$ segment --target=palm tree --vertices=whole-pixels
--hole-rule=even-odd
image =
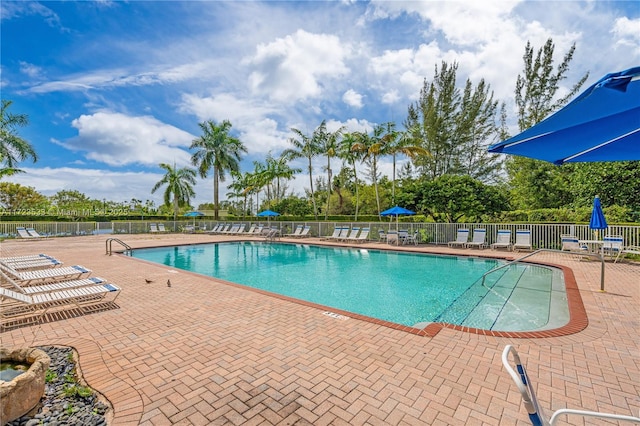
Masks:
[[[197,167],[199,173],[202,178],[206,178],[210,169],[213,168],[214,200],[214,217],[217,221],[219,214],[219,181],[225,182],[225,171],[239,171],[239,164],[242,152],[247,152],[247,149],[240,140],[228,134],[232,126],[229,120],[225,120],[219,125],[210,120],[198,124],[202,130],[203,135],[192,141],[190,148],[198,150],[192,156],[191,160],[193,165]]]
[[[355,133],[345,133],[338,146],[338,156],[352,167],[355,184],[355,192],[356,200],[354,221],[357,221],[359,208],[359,185],[357,173],[356,161],[362,161],[363,154],[356,148],[354,149],[356,142],[358,142],[358,135]]]
[[[328,190],[325,214],[325,220],[329,219],[328,218],[329,209],[332,185],[332,179],[331,158],[337,156],[338,152],[338,138],[344,130],[344,126],[333,132],[327,132],[326,127],[326,123],[324,119],[318,128],[319,142],[319,149],[327,158],[327,192]]]
[[[395,123],[391,122],[385,123],[386,129],[386,133],[382,138],[384,141],[384,150],[386,154],[392,155],[393,162],[392,175],[392,201],[395,206],[395,191],[396,169],[396,155],[401,154],[406,155],[412,159],[419,155],[429,155],[428,151],[417,145],[415,145],[416,139],[415,135],[416,129],[405,129],[404,131],[400,132],[395,131]]]
[[[293,179],[294,175],[301,172],[302,170],[298,168],[292,168],[287,163],[287,158],[281,154],[279,158],[275,158],[269,153],[266,160],[266,164],[269,176],[275,181],[275,185],[273,189],[274,198],[277,202],[284,197],[284,193],[287,187],[281,188],[282,180],[289,180]]]
[[[300,158],[306,158],[308,161],[308,171],[310,182],[310,189],[313,206],[314,216],[317,221],[318,217],[318,214],[313,185],[312,164],[312,159],[319,154],[319,133],[317,128],[311,137],[302,133],[299,129],[291,128],[291,130],[297,137],[290,138],[289,141],[294,147],[283,151],[282,156],[289,160]]]
[[[363,161],[367,162],[370,167],[371,178],[374,185],[378,213],[379,219],[381,219],[380,212],[381,212],[378,185],[378,156],[385,154],[385,142],[384,135],[385,129],[384,125],[376,125],[374,128],[371,136],[367,133],[364,132],[356,133],[357,139],[356,143],[352,146],[352,150],[362,154]]]
[[[154,194],[162,185],[167,185],[164,194],[164,202],[167,206],[173,204],[174,216],[175,221],[180,207],[188,204],[189,206],[191,197],[196,196],[193,187],[196,183],[196,170],[187,167],[178,169],[174,163],[173,167],[167,163],[162,163],[158,166],[167,172],[160,181],[155,184],[151,191]]]
[[[246,214],[247,208],[247,199],[252,190],[251,183],[251,176],[249,172],[243,173],[231,171],[230,173],[232,177],[233,181],[229,186],[229,189],[233,191],[233,196],[243,198],[243,220]],[[227,194],[228,196],[231,194]]]
[[[34,163],[38,160],[37,155],[31,144],[17,135],[16,127],[25,127],[28,123],[28,116],[24,114],[13,114],[8,111],[13,101],[2,99],[0,109],[0,162],[4,163],[4,167],[0,167],[0,178],[4,175],[8,176],[24,172],[17,168],[17,163],[31,157]]]

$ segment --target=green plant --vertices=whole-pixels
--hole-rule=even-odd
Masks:
[[[46,383],[50,383],[54,382],[57,378],[57,374],[53,371],[54,370],[48,369],[45,374],[45,381]]]
[[[68,383],[63,386],[63,392],[66,397],[80,397],[85,398],[89,397],[93,395],[93,391],[90,387],[80,386],[74,383],[72,384]]]
[[[71,404],[70,404],[66,407],[65,411],[67,415],[71,415],[77,411],[76,407],[75,407]]]
[[[67,383],[75,383],[76,381],[75,375],[72,373],[66,373],[64,377],[64,381]]]

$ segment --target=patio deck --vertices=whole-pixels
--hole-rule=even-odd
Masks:
[[[105,236],[93,236],[43,239],[38,241],[8,240],[0,244],[0,257],[46,252],[68,264],[81,264],[123,288],[115,309],[69,318],[54,318],[43,324],[18,328],[0,333],[1,346],[66,345],[76,348],[82,373],[89,385],[107,397],[114,406],[112,425],[224,424],[245,425],[460,425],[529,425],[520,397],[499,360],[505,344],[514,344],[526,365],[544,409],[553,410],[565,407],[638,415],[640,404],[640,264],[606,263],[606,293],[600,292],[600,263],[577,260],[570,255],[540,254],[534,259],[572,268],[590,322],[584,330],[567,336],[529,339],[488,336],[445,328],[433,337],[420,336],[358,319],[341,320],[322,314],[322,310],[226,284],[210,278],[122,256],[105,256]],[[197,234],[126,235],[123,240],[134,248],[154,246],[234,240],[238,237]],[[470,250],[422,245],[403,249],[430,252],[510,257],[514,254],[490,250]],[[567,424],[599,424],[571,417]],[[384,247],[370,242],[363,247]]]

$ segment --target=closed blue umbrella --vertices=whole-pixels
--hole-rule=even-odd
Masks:
[[[640,67],[635,67],[624,71],[608,74],[599,80],[566,106],[536,125],[513,137],[488,147],[489,152],[511,154],[547,161],[560,165],[569,162],[587,162],[640,160]]]
[[[593,203],[593,207],[589,227],[597,232],[598,230],[602,230],[608,228],[607,222],[603,212],[600,200],[598,196],[595,196]]]

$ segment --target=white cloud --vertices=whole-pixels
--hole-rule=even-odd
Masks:
[[[348,105],[357,108],[361,108],[363,105],[363,96],[352,89],[348,89],[343,95],[342,100]]]
[[[254,93],[266,96],[274,100],[290,102],[303,99],[320,97],[323,92],[323,86],[332,80],[348,74],[349,70],[344,62],[349,54],[349,47],[342,44],[337,36],[325,34],[313,34],[303,30],[299,30],[293,34],[280,38],[270,43],[258,45],[254,56],[245,61],[253,69],[249,78],[249,84]]]
[[[640,18],[636,19],[628,19],[627,17],[617,18],[611,31],[617,39],[615,42],[616,47],[631,48],[633,55],[637,56],[640,55]]]
[[[156,166],[160,163],[183,165],[189,163],[190,155],[184,148],[189,146],[194,136],[184,131],[161,122],[151,116],[128,116],[120,113],[108,112],[98,112],[91,115],[83,115],[72,121],[72,126],[78,130],[78,136],[66,140],[58,143],[69,150],[84,152],[85,158],[105,163],[112,166],[119,166],[137,164],[148,166]]]
[[[39,77],[41,77],[40,76],[42,72],[42,68],[39,67],[29,63],[22,61],[20,61],[20,71],[28,76],[32,78]]]

